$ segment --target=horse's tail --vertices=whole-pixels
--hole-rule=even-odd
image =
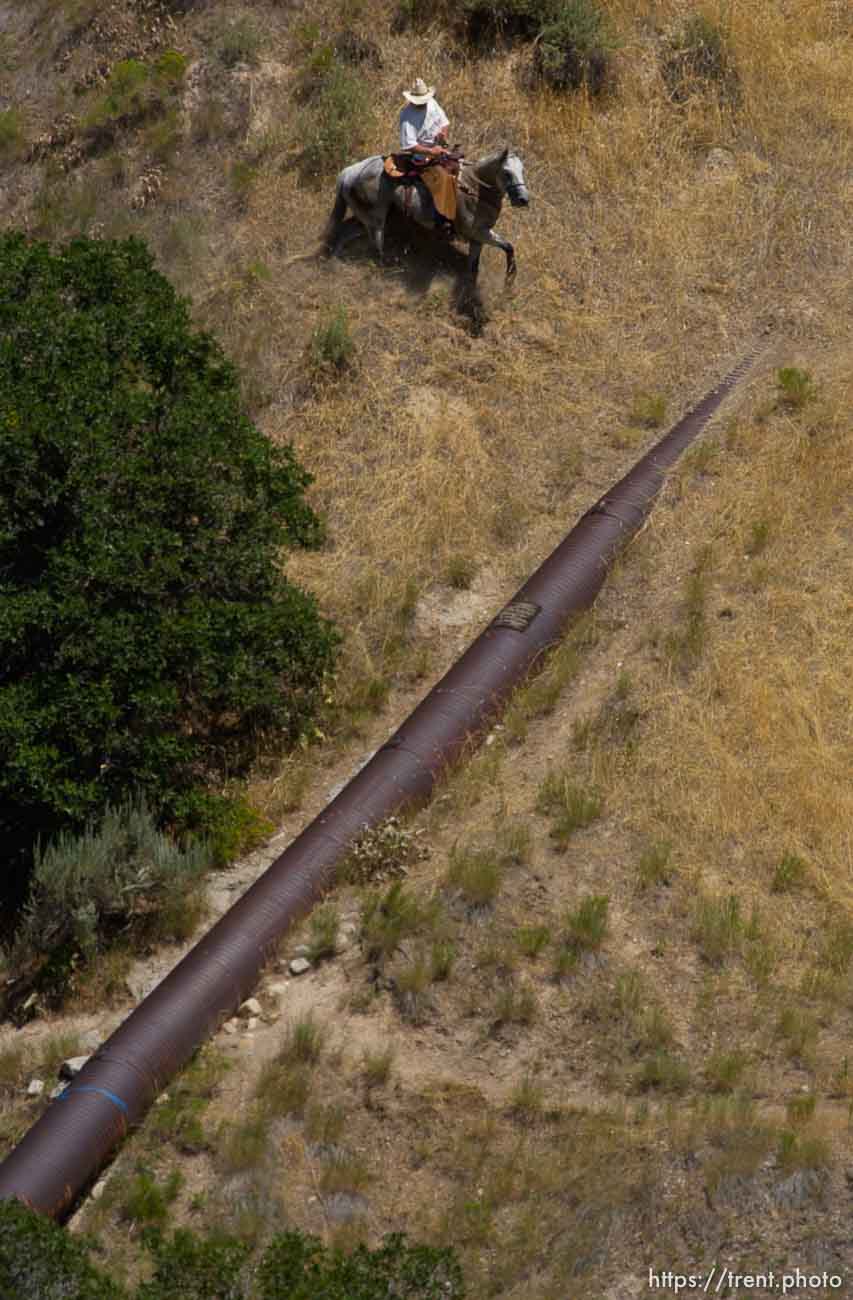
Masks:
[[[339,230],[346,214],[348,204],[344,186],[343,172],[341,173],[337,181],[335,202],[327,222],[322,241],[322,248],[331,253],[334,248]]]

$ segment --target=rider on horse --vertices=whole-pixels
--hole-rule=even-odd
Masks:
[[[448,235],[452,230],[455,213],[455,192],[451,179],[458,171],[458,163],[447,147],[449,119],[434,97],[436,87],[428,87],[422,78],[416,78],[411,90],[403,91],[407,104],[401,111],[399,118],[401,155],[397,158],[416,174],[431,193],[435,208],[437,229]]]

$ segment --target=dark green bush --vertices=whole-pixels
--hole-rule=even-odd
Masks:
[[[153,1256],[155,1271],[150,1280],[139,1284],[134,1300],[242,1300],[246,1293],[240,1281],[240,1276],[250,1251],[243,1242],[216,1232],[204,1240],[186,1229],[177,1229],[171,1237],[148,1231],[145,1241]]]
[[[84,119],[84,125],[91,133],[119,122],[135,122],[161,111],[180,86],[189,63],[187,57],[177,50],[171,49],[163,52],[152,65],[132,58],[115,63],[102,95],[96,100]]]
[[[241,1241],[215,1231],[205,1238],[181,1228],[169,1236],[157,1228],[143,1229],[143,1241],[153,1256],[154,1274],[137,1286],[133,1300],[246,1300],[250,1294],[258,1300],[389,1300],[464,1300],[465,1286],[453,1250],[408,1244],[401,1234],[390,1235],[376,1251],[359,1245],[351,1254],[326,1249],[318,1239],[293,1231],[276,1235],[265,1251],[250,1288],[245,1279],[251,1249]],[[89,1262],[88,1251],[94,1243],[74,1236],[14,1200],[0,1202],[0,1297],[19,1300],[130,1300],[126,1291]]]
[[[203,792],[212,780],[244,770],[268,736],[293,742],[305,731],[318,707],[337,638],[309,595],[286,581],[278,560],[285,545],[319,545],[322,527],[303,497],[310,478],[288,446],[274,446],[249,420],[242,409],[237,372],[211,336],[192,330],[188,308],[157,270],[143,243],[76,240],[57,251],[14,232],[0,238],[0,835],[30,860],[36,836],[77,829],[139,788],[164,815],[202,826],[213,797]]]
[[[556,17],[543,26],[534,49],[533,70],[536,78],[555,89],[563,91],[577,89],[585,85],[592,94],[599,94],[605,89],[610,75],[610,57],[615,46],[615,39],[608,26],[605,15],[595,0],[563,0]]]
[[[5,1300],[78,1300],[126,1300],[125,1290],[90,1264],[86,1242],[64,1231],[51,1221],[26,1208],[18,1201],[0,1201],[0,1295]]]
[[[266,1252],[259,1270],[260,1300],[383,1300],[392,1295],[404,1300],[462,1300],[465,1292],[460,1269],[451,1250],[407,1245],[404,1236],[397,1234],[387,1237],[381,1247],[373,1252],[361,1245],[349,1255],[325,1251],[318,1240],[294,1231],[276,1236]]]
[[[462,11],[465,34],[472,44],[481,45],[496,40],[515,36],[531,39],[537,35],[546,24],[556,21],[562,7],[560,0],[463,0]]]

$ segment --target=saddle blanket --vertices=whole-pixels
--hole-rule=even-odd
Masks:
[[[399,180],[415,178],[422,180],[429,190],[437,210],[441,215],[451,222],[455,220],[457,209],[457,184],[458,164],[455,159],[448,160],[448,165],[433,162],[421,167],[412,164],[410,159],[404,155],[390,155],[385,159],[384,170],[392,179]]]

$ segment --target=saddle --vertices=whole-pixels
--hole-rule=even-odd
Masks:
[[[438,158],[413,153],[391,154],[384,159],[384,171],[391,179],[400,184],[411,185],[421,179],[430,193],[437,211],[446,220],[452,223],[456,218],[458,178],[461,160],[460,155],[448,152]]]

